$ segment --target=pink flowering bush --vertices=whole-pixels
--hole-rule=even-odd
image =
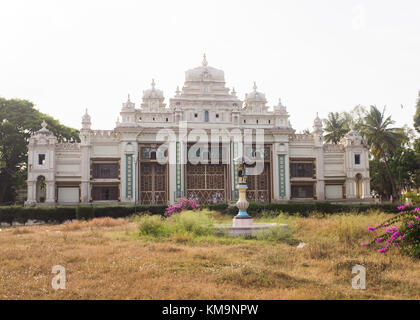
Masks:
[[[382,248],[378,249],[378,252],[384,253],[393,247],[397,247],[405,254],[418,258],[420,257],[420,207],[415,207],[408,205],[402,205],[397,208],[400,211],[397,215],[374,227],[368,227],[368,231],[373,233],[380,232],[372,241],[362,243],[361,246],[368,246],[376,243],[382,245]]]
[[[178,202],[172,205],[168,205],[168,207],[165,213],[165,217],[169,217],[176,213],[179,213],[186,210],[196,210],[200,208],[199,204],[193,199],[189,198],[190,199],[182,198],[178,200]]]

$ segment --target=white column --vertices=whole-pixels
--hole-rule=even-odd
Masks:
[[[81,198],[81,202],[84,203],[88,203],[90,200],[90,150],[89,146],[81,146]]]
[[[369,199],[371,198],[370,189],[370,178],[368,177],[363,179],[363,193],[362,197],[365,199]]]
[[[272,146],[272,161],[273,171],[272,169],[273,175],[272,179],[273,183],[273,197],[275,201],[279,201],[280,200],[279,189],[279,175],[278,156],[278,143],[273,143]]]
[[[54,204],[55,202],[55,182],[53,181],[47,181],[46,184],[46,200],[45,202],[49,204]]]
[[[36,182],[32,181],[27,181],[27,200],[25,201],[25,205],[31,205],[36,203]]]
[[[348,177],[346,181],[346,199],[353,199],[356,197],[355,188],[356,187],[355,185],[356,183],[355,178],[350,178]]]
[[[286,147],[287,152],[285,155],[285,171],[286,189],[286,200],[290,200],[291,198],[291,191],[290,172],[290,168],[289,149],[289,145],[287,142]]]
[[[169,180],[168,190],[169,194],[169,201],[171,205],[175,202],[176,182],[176,141],[170,141],[169,143],[168,158]]]

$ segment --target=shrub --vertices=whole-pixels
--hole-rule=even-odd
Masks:
[[[76,218],[79,220],[87,220],[92,219],[95,217],[94,208],[91,206],[80,206],[76,208]]]
[[[362,243],[362,246],[366,246],[375,244],[384,244],[385,246],[377,250],[382,253],[387,252],[390,248],[395,247],[399,248],[401,252],[412,257],[420,258],[420,207],[414,207],[407,205],[398,206],[399,214],[374,227],[369,227],[368,230],[372,232],[386,228],[381,234],[377,236],[371,241]]]
[[[402,201],[405,203],[407,199],[410,199],[412,203],[420,203],[420,194],[411,191],[404,194],[402,196]]]
[[[138,217],[136,220],[139,226],[139,235],[147,235],[157,237],[165,237],[174,236],[177,238],[183,238],[184,235],[203,236],[212,234],[213,230],[214,220],[208,211],[186,211],[172,216],[166,219],[156,215],[146,215]]]
[[[170,232],[166,225],[166,224],[162,217],[157,215],[144,215],[137,218],[136,221],[138,223],[139,227],[139,234],[141,235],[145,235],[157,237],[167,236],[170,235]]]
[[[170,223],[175,232],[180,233],[191,233],[197,236],[209,235],[213,233],[214,220],[211,216],[208,211],[187,211],[180,213],[182,214],[174,215],[168,220],[169,225]]]
[[[176,203],[172,205],[168,205],[165,215],[166,216],[168,217],[176,213],[179,213],[185,210],[196,210],[200,208],[199,204],[193,199],[189,198],[189,199],[184,198],[180,198],[177,203]]]

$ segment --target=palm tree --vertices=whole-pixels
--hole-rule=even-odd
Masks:
[[[324,137],[325,141],[331,143],[336,144],[340,143],[339,142],[344,136],[348,131],[348,129],[346,125],[346,120],[337,112],[330,112],[328,115],[328,119],[323,120],[325,128],[324,129],[326,133]]]
[[[406,138],[401,128],[391,128],[390,126],[395,123],[390,116],[386,117],[385,114],[385,106],[382,112],[375,106],[371,106],[369,112],[367,112],[364,118],[364,122],[361,126],[361,130],[363,135],[367,141],[371,152],[378,160],[382,160],[384,161],[387,173],[391,182],[393,202],[398,199],[397,190],[395,180],[392,175],[389,164],[389,155],[405,142]]]

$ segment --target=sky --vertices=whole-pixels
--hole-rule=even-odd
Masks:
[[[49,114],[71,127],[80,128],[82,115],[87,107],[92,119],[92,129],[112,129],[128,93],[138,108],[144,90],[150,88],[151,78],[155,79],[156,87],[164,91],[166,104],[173,95],[177,85],[182,87],[186,70],[199,66],[205,52],[210,66],[224,70],[227,87],[235,87],[239,98],[252,91],[253,81],[257,83],[258,91],[265,93],[270,107],[276,105],[280,97],[289,112],[292,126],[298,131],[311,127],[317,112],[322,119],[331,111],[348,111],[356,105],[385,107],[398,126],[407,124],[411,127],[420,85],[420,0],[387,1],[383,0],[358,1],[314,0],[235,1],[231,0],[154,1],[106,0],[38,1],[0,0],[0,97],[28,99],[42,112]]]

